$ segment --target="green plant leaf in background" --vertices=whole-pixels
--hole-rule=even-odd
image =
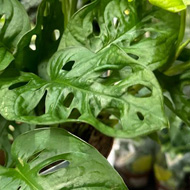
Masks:
[[[104,157],[94,148],[81,140],[62,129],[42,129],[29,132],[18,137],[12,145],[12,154],[15,164],[15,168],[6,168],[0,167],[0,190],[20,189],[37,190],[53,189],[54,190],[69,190],[73,189],[88,190],[128,190],[121,178],[117,173],[110,165]]]
[[[11,145],[15,138],[21,134],[30,130],[32,130],[36,127],[34,125],[24,124],[26,123],[21,123],[10,121],[5,120],[5,119],[0,116],[0,150],[4,151],[6,159],[5,163],[6,167],[8,167],[12,165],[11,150]]]
[[[174,81],[173,80],[173,85],[169,87],[168,85],[168,87],[173,103],[173,107],[171,108],[183,121],[189,125],[190,125],[190,115],[189,117],[190,109],[190,101],[189,103],[190,97],[190,72],[188,69],[187,71],[180,75],[173,77]]]
[[[30,29],[30,25],[28,17],[22,5],[16,0],[10,0],[8,1],[0,0],[0,6],[1,4],[0,13],[0,72],[1,72],[12,62],[14,58],[12,54],[15,50],[17,46],[18,43],[24,34]]]
[[[178,12],[183,10],[187,8],[187,5],[190,5],[190,0],[149,0],[152,4],[167,10],[173,12]]]
[[[32,72],[37,73],[40,75],[45,75],[44,70],[46,69],[47,63],[49,59],[57,50],[64,28],[64,16],[62,10],[62,5],[60,1],[54,0],[43,0],[38,9],[36,26],[22,38],[18,45],[17,51],[15,55],[15,60],[17,67],[23,70]]]
[[[132,58],[126,54],[116,46],[112,46],[103,52],[94,53],[85,48],[70,48],[57,52],[51,59],[48,65],[48,79],[44,80],[33,74],[29,73],[21,73],[21,76],[13,78],[5,73],[0,77],[0,113],[7,119],[30,123],[47,125],[68,122],[84,122],[93,126],[106,135],[118,137],[133,137],[146,134],[167,127],[167,122],[164,113],[162,94],[161,90],[153,73],[143,65],[141,65]],[[116,118],[119,127],[111,127],[109,122]],[[36,107],[42,104],[42,112],[35,115]],[[107,118],[105,122],[104,116]]]
[[[124,0],[119,1],[115,0],[96,0],[81,9],[73,16],[64,33],[60,44],[59,49],[72,46],[84,46],[94,52],[98,52],[103,50],[113,44],[116,44],[123,49],[124,49],[127,54],[145,65],[147,65],[153,70],[158,68],[167,63],[171,56],[175,55],[175,46],[178,36],[180,22],[179,21],[180,16],[176,14],[157,8],[149,4],[148,1],[140,0],[142,1],[135,0],[131,2]]]

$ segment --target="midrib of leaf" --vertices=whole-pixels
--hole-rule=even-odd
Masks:
[[[115,98],[117,97],[107,94],[103,94],[99,92],[95,91],[92,91],[77,87],[78,86],[73,86],[73,85],[62,81],[56,80],[51,82],[59,84],[63,85],[68,86],[70,86],[70,87],[78,90],[83,91],[89,94],[94,94],[95,93],[101,96],[109,97],[113,97],[112,98],[117,100],[118,101],[122,101],[120,102],[124,101],[124,102],[126,101],[122,99],[122,100],[119,98]]]
[[[39,189],[39,185],[38,186],[35,184],[33,184],[35,183],[28,179],[27,178],[28,175],[24,174],[20,171],[18,167],[15,168],[15,169],[21,177],[21,179],[23,179],[26,183],[27,184],[31,187],[34,189],[32,190],[38,190],[42,189],[41,190],[43,190],[43,189],[44,188],[40,187],[41,188]],[[30,179],[32,178],[31,176]]]

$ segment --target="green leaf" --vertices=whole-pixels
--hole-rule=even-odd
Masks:
[[[190,5],[190,1],[188,0],[149,0],[152,4],[167,10],[173,12],[178,12],[183,10],[187,8],[187,5]]]
[[[64,28],[64,16],[62,10],[62,5],[60,1],[54,0],[43,0],[38,9],[36,26],[22,38],[18,45],[17,51],[15,56],[15,60],[17,67],[21,69],[26,71],[30,71],[35,73],[39,72],[39,75],[45,75],[43,72],[47,65],[49,59],[57,50]]]
[[[190,115],[189,117],[190,109],[190,71],[188,70],[185,71],[184,65],[182,63],[181,67],[182,66],[181,68],[179,63],[178,67],[179,73],[180,71],[180,69],[184,69],[183,73],[177,74],[173,76],[159,75],[156,77],[159,78],[161,85],[165,92],[164,97],[165,95],[165,103],[168,108],[173,112],[184,122],[188,125],[190,125]],[[177,71],[175,68],[173,71]]]
[[[33,74],[29,73],[21,73],[21,76],[13,78],[12,76],[2,75],[0,79],[0,112],[7,120],[15,120],[30,123],[47,125],[68,122],[84,122],[90,124],[103,133],[110,136],[123,137],[133,137],[153,132],[167,126],[167,122],[164,114],[162,94],[161,90],[153,73],[143,65],[141,65],[117,47],[113,46],[103,52],[96,54],[84,48],[70,48],[57,52],[51,59],[48,65],[48,79],[44,80]],[[35,115],[36,107],[40,106],[41,112]]]
[[[110,47],[110,45],[115,44],[124,49],[126,53],[141,63],[149,66],[153,70],[166,64],[175,51],[175,45],[178,37],[179,27],[179,15],[153,7],[145,0],[128,2],[127,0],[116,1],[118,0],[97,0],[84,7],[73,16],[66,29],[61,40],[59,48],[60,49],[73,46],[84,46],[94,52],[98,52]]]
[[[9,0],[3,1],[5,0],[0,0],[0,7],[1,5],[0,12],[0,18],[1,22],[0,29],[0,43],[4,45],[4,47],[11,52],[14,52],[16,48],[18,43],[24,34],[28,31],[29,31],[30,27],[29,19],[26,12],[24,8],[18,1],[19,0]]]
[[[21,189],[41,190],[48,189],[59,190],[63,189],[68,190],[74,189],[87,190],[105,190],[109,189],[118,190],[128,190],[121,178],[117,173],[110,165],[104,157],[94,148],[76,137],[61,129],[41,129],[24,134],[18,137],[12,146],[12,155],[16,165],[15,168],[5,169],[7,168],[0,167],[0,190]]]
[[[175,76],[175,86],[173,86],[169,87],[169,91],[171,95],[172,100],[174,104],[174,109],[173,109],[178,116],[189,125],[190,125],[190,115],[189,117],[190,109],[190,72],[188,71],[187,71],[182,74],[178,76]]]
[[[0,44],[0,72],[2,72],[5,68],[9,67],[8,66],[14,59],[13,55],[2,46]]]
[[[35,126],[34,125],[30,125],[22,123],[8,121],[6,120],[0,116],[0,149],[1,149],[5,152],[6,156],[6,167],[8,167],[12,164],[11,151],[11,145],[12,143],[16,138],[19,135],[35,128]]]

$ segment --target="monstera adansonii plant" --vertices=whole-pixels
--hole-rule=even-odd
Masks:
[[[123,190],[127,188],[121,178],[102,156],[92,146],[65,130],[65,126],[75,127],[83,123],[93,127],[104,135],[120,138],[132,138],[153,133],[169,126],[168,120],[164,110],[166,106],[186,123],[190,123],[188,112],[189,98],[188,90],[182,89],[190,84],[187,71],[188,67],[183,65],[190,60],[184,59],[184,55],[189,55],[187,47],[188,42],[182,43],[185,29],[185,11],[188,1],[177,0],[175,1],[137,0],[93,0],[89,1],[81,0],[43,0],[39,5],[35,22],[32,24],[22,4],[17,0],[0,0],[0,136],[0,147],[6,155],[6,164],[0,167],[0,190],[41,190],[46,189],[59,190],[63,189],[98,190],[105,189]],[[179,66],[175,64],[178,60],[182,62]],[[179,76],[174,79],[174,75]],[[170,84],[175,84],[175,88]]]

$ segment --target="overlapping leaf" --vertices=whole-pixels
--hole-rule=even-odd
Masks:
[[[12,149],[12,155],[16,165],[16,167],[7,169],[7,168],[0,167],[0,190],[20,189],[37,190],[43,190],[47,189],[60,190],[65,189],[69,190],[74,189],[89,190],[93,189],[94,190],[128,190],[121,178],[100,153],[92,147],[64,130],[58,129],[43,129],[41,130],[32,131],[23,135],[19,136],[13,144]],[[65,160],[66,164],[62,163],[60,167],[57,167],[58,163],[54,164],[58,161],[62,161]],[[49,171],[47,168],[49,165]]]
[[[12,164],[11,151],[11,145],[14,140],[18,136],[23,133],[28,131],[34,129],[35,126],[33,125],[8,121],[3,118],[0,115],[0,150],[3,150],[6,156],[6,166],[10,166]]]
[[[178,12],[183,10],[187,8],[187,5],[190,5],[190,1],[188,0],[149,0],[151,4],[152,3],[154,5],[158,6],[169,11],[174,12]]]
[[[24,9],[20,3],[16,0],[7,0],[9,1],[0,0],[0,7],[1,5],[0,12],[0,72],[4,70],[11,62],[14,58],[12,54],[15,50],[17,46],[18,43],[22,37],[30,28],[29,20],[27,15]]]
[[[103,133],[111,136],[124,137],[133,137],[146,134],[157,130],[167,126],[167,122],[164,115],[163,106],[162,93],[157,81],[152,72],[145,67],[137,63],[135,60],[128,56],[115,45],[105,51],[97,54],[91,52],[85,48],[69,48],[63,51],[57,52],[51,59],[48,66],[48,79],[44,80],[33,74],[27,73],[22,73],[20,77],[12,78],[2,76],[0,80],[0,113],[9,120],[14,120],[38,124],[52,124],[66,122],[84,122],[90,124]],[[109,121],[118,120],[118,127],[111,127]],[[36,107],[41,105],[43,111],[35,116]]]
[[[190,125],[190,115],[189,117],[190,109],[190,77],[189,77],[190,72],[188,71],[187,71],[182,74],[183,75],[175,76],[175,78],[172,86],[168,86],[168,90],[169,90],[173,103],[173,106],[170,106],[173,111],[185,122],[189,125]],[[171,85],[171,82],[170,83]]]
[[[139,60],[139,62],[149,66],[153,70],[164,65],[168,61],[175,50],[175,44],[177,39],[179,28],[179,15],[175,14],[153,7],[146,1],[138,1],[138,0],[130,2],[126,0],[116,1],[118,0],[104,0],[106,1],[97,0],[77,12],[71,20],[62,38],[59,49],[71,46],[84,46],[93,51],[93,52],[97,52],[109,47],[112,44],[116,44],[125,50],[125,52],[135,59]]]
[[[62,10],[62,5],[60,1],[54,0],[44,0],[40,5],[38,10],[37,17],[37,22],[35,28],[26,34],[22,39],[18,45],[17,51],[15,55],[16,59],[15,61],[18,68],[37,73],[37,72],[42,75],[47,62],[52,55],[56,52],[58,45],[60,41],[60,36],[62,35],[64,28],[64,16]]]

